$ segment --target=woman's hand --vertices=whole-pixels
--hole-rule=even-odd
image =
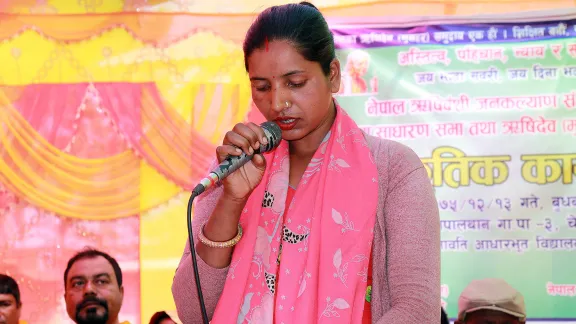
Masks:
[[[245,202],[251,193],[258,185],[261,181],[266,167],[266,162],[264,156],[260,154],[256,154],[251,160],[236,171],[230,174],[222,180],[225,198],[241,202]],[[226,133],[222,145],[216,148],[216,153],[219,164],[227,157],[231,155],[238,156],[245,152],[248,155],[253,155],[255,150],[262,145],[268,144],[263,129],[259,126],[253,123],[241,124],[243,123],[237,123],[232,130]]]

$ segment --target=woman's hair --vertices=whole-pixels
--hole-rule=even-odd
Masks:
[[[278,41],[287,41],[293,44],[296,49],[306,60],[319,63],[325,75],[328,75],[330,71],[330,65],[335,57],[335,50],[333,36],[326,21],[318,9],[312,4],[304,1],[298,4],[289,4],[271,7],[260,13],[249,29],[246,35],[243,46],[245,65],[246,70],[248,71],[248,57],[252,54],[254,50],[264,48],[267,42]]]

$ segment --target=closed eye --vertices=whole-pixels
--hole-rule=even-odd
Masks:
[[[271,89],[271,85],[269,84],[261,84],[257,85],[253,85],[253,87],[256,91],[261,92],[265,92],[270,90]],[[306,85],[306,81],[300,82],[294,82],[289,81],[285,84],[289,88],[300,88]]]
[[[263,86],[255,87],[256,90],[261,92],[268,91],[270,89],[270,85],[267,85]]]
[[[304,82],[297,83],[291,82],[288,83],[288,86],[292,88],[298,88],[302,87],[306,84],[305,80]]]

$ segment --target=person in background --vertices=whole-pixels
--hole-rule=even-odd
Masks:
[[[441,308],[441,324],[450,324],[450,322],[448,318],[447,314],[443,308]]]
[[[122,283],[122,271],[117,261],[107,253],[93,249],[86,249],[73,256],[69,261],[64,273],[65,299],[68,315],[76,324],[119,324],[118,316],[122,305],[124,291]]]
[[[458,305],[458,318],[455,324],[518,324],[526,322],[526,310],[523,296],[514,288],[502,279],[490,278],[473,281],[464,289],[459,298]]]
[[[215,323],[316,323],[328,318],[332,324],[347,323],[426,324],[440,322],[440,224],[437,203],[426,171],[419,157],[409,148],[399,143],[365,134],[334,98],[340,87],[342,69],[336,56],[333,36],[321,12],[310,3],[304,2],[271,7],[260,13],[248,31],[243,45],[245,65],[251,84],[253,101],[267,120],[276,122],[282,130],[282,141],[276,149],[266,155],[254,154],[254,150],[268,143],[262,128],[252,123],[238,124],[226,134],[221,146],[216,148],[217,159],[221,163],[228,155],[253,154],[252,160],[224,179],[221,185],[198,198],[192,221],[200,275],[208,316]],[[185,323],[201,323],[201,317],[189,245],[187,243],[173,281],[172,290],[179,317]]]
[[[22,305],[19,287],[17,283],[13,278],[9,276],[4,274],[0,274],[0,324],[18,324],[21,314]]]
[[[149,324],[177,324],[177,322],[172,319],[169,314],[168,314],[164,311],[159,311],[161,312],[156,312],[151,318]]]
[[[371,57],[366,51],[357,49],[348,54],[347,58],[347,62],[345,68],[346,73],[349,78],[349,83],[348,88],[351,94],[361,94],[370,93],[365,79],[365,75],[368,71],[369,66]]]

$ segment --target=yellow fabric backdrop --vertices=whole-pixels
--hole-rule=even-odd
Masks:
[[[429,16],[448,14],[453,15],[472,15],[494,13],[510,13],[531,10],[540,10],[575,7],[575,0],[535,0],[531,1],[519,0],[421,0],[417,1],[407,0],[309,0],[316,5],[326,11],[327,16],[388,16],[392,15]],[[55,0],[39,1],[35,0],[4,1],[0,6],[0,11],[23,14],[38,13],[80,14],[87,13],[106,13],[123,11],[156,12],[224,13],[252,15],[267,6],[292,2],[301,2],[297,0],[214,0],[210,1],[182,0],[86,0],[77,1]]]
[[[50,0],[42,4],[35,0],[22,0],[0,5],[0,11],[13,14],[67,14],[102,13],[98,16],[86,16],[95,26],[81,26],[83,30],[92,30],[91,37],[81,41],[65,42],[49,39],[46,34],[31,30],[20,31],[1,42],[0,53],[0,83],[21,85],[39,82],[58,83],[123,81],[128,82],[156,82],[161,93],[180,114],[215,145],[225,129],[244,118],[248,109],[249,89],[243,68],[240,41],[255,12],[268,5],[288,2],[259,0],[245,1],[156,1]],[[141,190],[140,195],[141,222],[140,239],[142,323],[156,311],[174,309],[170,288],[174,271],[186,241],[185,205],[189,195],[159,174],[146,163],[140,165]],[[506,0],[498,1],[407,1],[324,0],[312,2],[324,8],[327,17],[350,16],[372,16],[386,12],[396,15],[425,15],[494,13],[574,7],[575,0],[541,1]],[[207,32],[189,34],[166,47],[156,47],[144,42],[123,27],[103,31],[96,22],[118,19],[120,14],[105,14],[124,10],[165,12],[174,11],[203,12],[201,16],[186,16],[185,21],[203,20],[206,26],[213,25],[218,34]],[[208,98],[225,97],[234,89],[238,90],[238,105],[229,109],[222,109]],[[28,26],[39,20],[51,26],[62,25],[66,17],[54,16],[22,16]],[[154,16],[143,15],[134,23],[144,29],[154,29]],[[204,83],[225,84],[230,87],[206,86],[202,96],[196,96]],[[223,10],[240,13],[228,16],[206,15]],[[173,28],[186,28],[186,24],[167,25],[166,35]],[[232,21],[234,27],[221,32],[219,27]],[[6,20],[0,19],[0,29]],[[363,3],[357,6],[350,6],[354,3]]]
[[[34,83],[62,83],[119,81],[130,82],[144,82],[155,81],[163,97],[198,131],[214,145],[224,131],[245,117],[249,106],[249,89],[245,80],[240,46],[209,32],[194,33],[164,48],[154,47],[139,40],[124,28],[116,28],[102,33],[98,27],[91,32],[95,36],[83,41],[67,43],[49,39],[41,33],[31,30],[14,35],[0,44],[0,82],[4,84],[23,85]],[[185,205],[188,195],[149,166],[143,161],[140,165],[140,177],[141,245],[140,249],[141,269],[141,306],[143,322],[156,311],[174,309],[170,288],[174,271],[183,249],[186,236]],[[55,16],[52,23],[56,25],[63,22],[61,18]]]

